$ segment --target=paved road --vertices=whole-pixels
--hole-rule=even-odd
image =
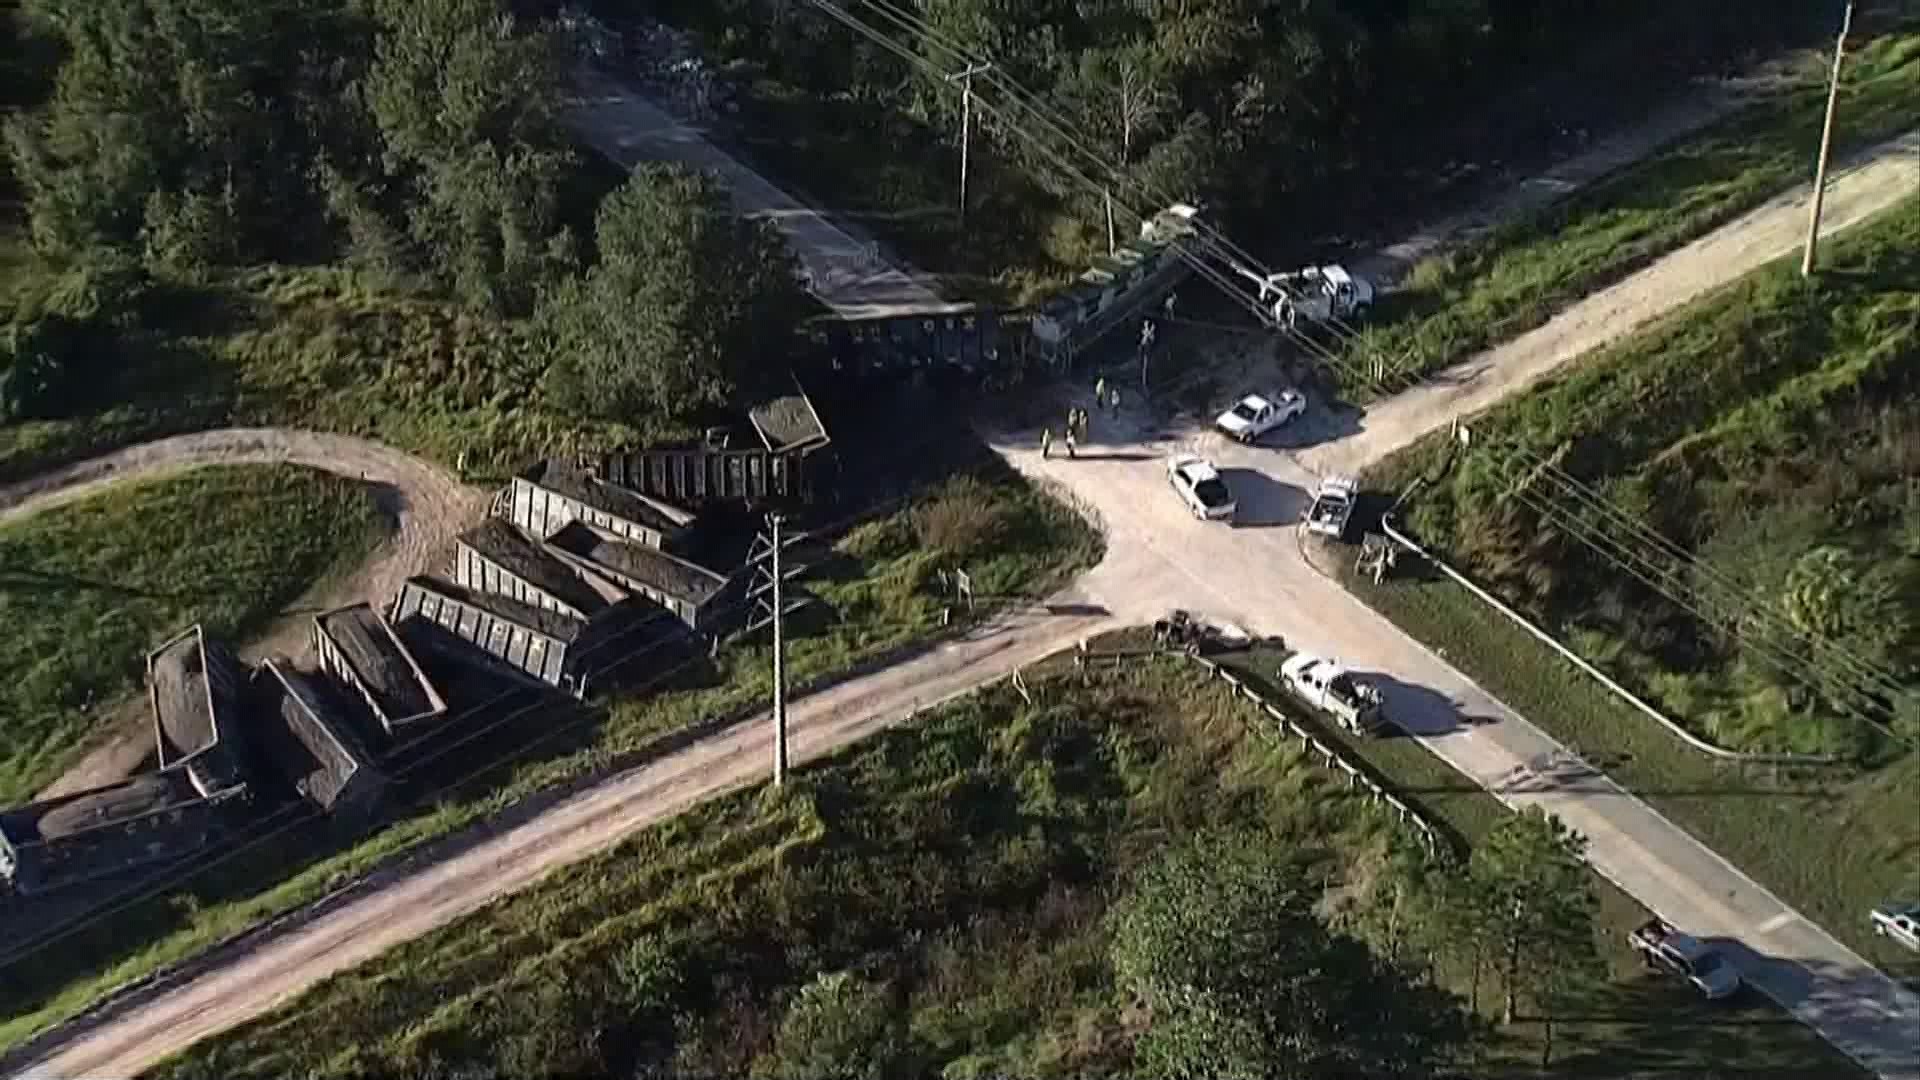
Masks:
[[[1652,911],[1702,936],[1739,942],[1736,954],[1752,983],[1845,1052],[1885,1078],[1920,1079],[1920,998],[1906,991],[1650,807],[1578,761],[1571,753],[1307,563],[1296,524],[1317,477],[1288,453],[1240,446],[1217,436],[1187,431],[1156,432],[1142,417],[1123,418],[1096,424],[1093,440],[1077,460],[1040,461],[1030,432],[995,436],[996,445],[1023,472],[1064,486],[1099,513],[1113,549],[1137,553],[1143,562],[1127,576],[1127,594],[1089,593],[1124,622],[1139,622],[1180,606],[1224,618],[1257,634],[1278,634],[1297,647],[1336,656],[1382,683],[1391,709],[1434,754],[1511,805],[1542,805],[1589,838],[1591,865]],[[1163,462],[1168,452],[1197,448],[1214,458],[1237,495],[1246,525],[1232,528],[1193,520],[1168,489]]]
[[[609,158],[629,168],[644,162],[674,162],[713,172],[728,186],[742,214],[768,217],[785,234],[811,280],[811,291],[829,308],[844,318],[961,311],[971,306],[944,300],[923,275],[913,275],[879,261],[872,238],[852,226],[838,223],[805,206],[662,109],[643,99],[634,88],[587,64],[575,72],[580,98],[567,120],[587,142]]]
[[[1601,776],[1573,766],[1561,747],[1306,564],[1293,529],[1314,476],[1290,455],[1221,445],[1216,455],[1231,468],[1251,525],[1238,529],[1201,525],[1180,513],[1165,488],[1159,457],[1172,446],[1207,443],[1211,436],[1185,432],[1161,434],[1137,419],[1103,423],[1083,460],[1040,462],[1029,432],[994,437],[1014,465],[1043,481],[1062,485],[1103,520],[1110,557],[1045,611],[1027,612],[920,659],[796,702],[794,752],[803,759],[844,744],[923,707],[1000,677],[1093,632],[1150,619],[1177,605],[1203,610],[1391,674],[1390,702],[1435,753],[1512,804],[1544,804],[1590,837],[1592,863],[1650,908],[1705,935],[1735,938],[1756,951],[1745,963],[1756,984],[1883,1077],[1920,1077],[1911,1034],[1920,1023],[1920,1003],[1679,829]],[[199,1039],[258,1015],[323,978],[535,880],[545,871],[608,847],[628,832],[765,773],[769,737],[763,720],[603,783],[479,847],[280,934],[165,994],[129,1001],[104,1020],[43,1051],[28,1076],[130,1075]],[[1420,411],[1399,422],[1406,430],[1447,417]]]

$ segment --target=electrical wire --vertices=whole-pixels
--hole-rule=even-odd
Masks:
[[[1513,486],[1507,496],[1535,513],[1541,521],[1586,547],[1706,625],[1724,625],[1689,596],[1692,592],[1688,578],[1676,569],[1647,557],[1630,543],[1612,535],[1568,509],[1552,495],[1536,492],[1524,481]],[[1792,680],[1820,691],[1844,713],[1885,733],[1899,738],[1872,710],[1888,711],[1888,705],[1856,685],[1809,677],[1819,669],[1789,643],[1770,636],[1747,634],[1731,628],[1728,632],[1738,640],[1753,658]],[[1537,467],[1529,474],[1529,481],[1548,475]]]
[[[51,929],[31,943],[0,956],[0,966],[9,966],[165,893],[324,816],[321,810],[303,801],[290,801],[250,824],[238,843],[209,859],[201,852],[191,853],[164,865],[94,908]],[[550,691],[516,685],[434,723],[436,729],[392,748],[381,757],[394,761],[401,753],[447,733],[458,720],[477,714],[522,693],[532,695],[532,700],[477,729],[464,729],[456,745],[464,745],[542,708],[580,714],[558,724],[537,739],[485,763],[413,799],[417,806],[429,795],[449,790],[506,764],[547,739],[595,718],[599,713],[584,703],[558,701]],[[897,509],[921,493],[915,489],[866,506],[789,538],[782,547]],[[922,436],[903,445],[892,459],[900,465],[884,475],[901,475],[918,466],[918,452],[951,436],[935,424],[922,428]],[[575,654],[583,657],[672,614],[660,611]],[[708,657],[695,655],[648,680],[637,689],[628,689],[627,696],[640,695]],[[589,680],[654,649],[683,641],[676,636],[623,656],[588,674]],[[453,747],[442,745],[426,758],[415,760],[394,773],[397,778],[416,773],[428,762],[445,756]],[[716,609],[716,614],[729,614],[758,603],[754,598],[742,598]]]
[[[1381,389],[1385,379],[1368,376],[1363,369],[1293,327],[1274,317],[1259,294],[1250,291],[1239,281],[1207,260],[1206,255],[1228,262],[1232,270],[1264,279],[1267,287],[1297,300],[1297,294],[1254,261],[1234,258],[1223,237],[1204,223],[1195,221],[1195,239],[1178,239],[1171,245],[1196,274],[1236,300],[1323,365],[1337,371],[1351,383]],[[1104,173],[1111,179],[1103,184],[993,102],[989,96],[975,93],[972,100],[982,111],[1022,137],[1030,147],[1090,191],[1107,196],[1130,217],[1144,222],[1147,217],[1120,198],[1113,198],[1112,189],[1146,190],[1067,135],[1025,92],[1004,89],[1011,84],[993,74],[1000,69],[991,68],[981,76],[1008,94],[1010,100],[1050,127],[1092,161],[1094,170]],[[846,11],[832,0],[811,0],[815,7],[896,56],[934,81],[944,80],[945,74],[937,65]],[[957,50],[948,50],[963,58],[971,55]],[[898,26],[900,17],[896,11],[892,19]]]
[[[1904,690],[1893,673],[1825,638],[1795,628],[1733,583],[1549,462],[1542,462],[1544,477],[1560,489],[1558,497],[1625,530],[1632,539],[1701,574],[1717,591],[1713,599],[1755,615],[1769,635],[1756,645],[1756,635],[1729,628],[1781,670],[1804,678],[1818,669],[1776,637],[1791,638],[1856,679],[1892,695]],[[1140,192],[1163,204],[1174,200],[1110,162],[1074,135],[1071,123],[1012,78],[1005,68],[996,64],[977,77],[1079,156],[1104,183],[1065,160],[1065,155],[1019,123],[1008,120],[987,98],[975,92],[975,103],[1084,186],[1111,198],[1111,191]],[[1403,356],[1390,368],[1380,363],[1371,374],[1358,371],[1316,341],[1275,322],[1244,289],[1198,258],[1187,258],[1198,274],[1253,310],[1264,325],[1282,332],[1316,359],[1380,394],[1421,384],[1427,380],[1406,369]],[[1673,595],[1691,592],[1686,581],[1596,527],[1570,534],[1711,625],[1722,623]],[[890,0],[856,0],[963,68],[978,65],[985,59],[934,28],[927,20]],[[1194,221],[1198,252],[1228,263],[1236,271],[1264,276],[1264,268],[1243,248],[1205,222]],[[939,82],[945,74],[924,58],[888,44],[878,32],[863,25],[830,0],[813,0],[815,6],[895,53]],[[1346,352],[1360,351],[1362,333],[1337,315],[1320,323]],[[1579,514],[1554,514],[1551,507],[1534,506],[1542,516],[1571,523]],[[1870,690],[1844,687],[1875,707],[1886,707]],[[1113,203],[1135,219],[1145,220],[1121,198]],[[1529,497],[1529,505],[1554,496],[1539,492]],[[1831,699],[1837,697],[1831,684],[1823,687]],[[1665,584],[1654,584],[1647,575],[1659,576]]]

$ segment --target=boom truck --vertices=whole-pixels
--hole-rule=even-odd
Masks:
[[[1276,324],[1289,330],[1296,329],[1301,320],[1322,324],[1336,318],[1344,320],[1364,318],[1371,309],[1375,296],[1374,285],[1337,264],[1308,267],[1292,272],[1262,274],[1232,262],[1233,270],[1258,286],[1258,302],[1266,307],[1271,299],[1269,313]]]

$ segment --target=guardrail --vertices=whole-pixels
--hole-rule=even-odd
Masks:
[[[1298,739],[1303,749],[1318,757],[1324,766],[1346,774],[1348,787],[1364,789],[1374,800],[1391,807],[1399,821],[1414,830],[1431,857],[1451,861],[1458,853],[1446,829],[1429,819],[1426,814],[1385,787],[1347,756],[1346,752],[1321,739],[1318,734],[1269,701],[1228,667],[1190,651],[1162,649],[1137,649],[1102,652],[1092,652],[1083,642],[1076,657],[1076,664],[1086,670],[1106,662],[1116,666],[1144,656],[1182,655],[1228,686],[1231,693],[1256,706],[1277,727],[1253,726],[1255,731],[1277,741],[1282,738]]]
[[[1691,748],[1720,760],[1744,764],[1800,765],[1833,765],[1838,760],[1831,756],[1788,753],[1758,753],[1735,751],[1714,744],[1698,737],[1565,646],[1550,634],[1395,528],[1390,512],[1382,517],[1382,531],[1393,542],[1426,561],[1477,598],[1526,631],[1624,701],[1653,720]]]

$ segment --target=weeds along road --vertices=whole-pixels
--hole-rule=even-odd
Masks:
[[[969,691],[1098,631],[1145,620],[1177,605],[1229,616],[1256,630],[1275,631],[1410,681],[1393,691],[1395,711],[1427,719],[1423,739],[1433,751],[1511,802],[1537,801],[1566,816],[1592,839],[1594,862],[1650,908],[1711,933],[1725,932],[1773,951],[1780,976],[1766,985],[1806,1020],[1885,1076],[1913,1076],[1886,1043],[1913,1006],[1867,966],[1665,820],[1599,776],[1579,777],[1546,792],[1506,790],[1515,764],[1537,769],[1551,760],[1556,745],[1305,563],[1292,530],[1312,474],[1286,455],[1240,449],[1219,455],[1243,490],[1248,516],[1265,524],[1242,529],[1202,526],[1176,509],[1158,461],[1171,442],[1138,416],[1099,428],[1083,460],[1039,462],[1031,432],[995,437],[996,445],[1024,472],[1062,487],[1104,521],[1108,558],[1046,608],[1020,613],[912,661],[798,700],[790,709],[796,759],[822,755],[939,701]],[[134,995],[90,1021],[48,1035],[29,1076],[132,1075],[194,1042],[262,1014],[314,983],[533,882],[549,870],[605,849],[629,832],[768,774],[770,733],[764,717],[588,789],[500,836],[313,919],[267,935],[245,951],[158,994]],[[741,201],[748,212],[800,210],[793,201],[760,180],[765,207]],[[1402,431],[1446,423],[1450,408],[1404,418]],[[679,128],[656,137],[658,143],[697,141],[698,136]],[[1784,984],[1803,970],[1810,976],[1797,993]],[[1455,730],[1461,716],[1495,721]],[[616,122],[602,117],[601,139],[612,137]],[[1721,268],[1722,282],[1742,271],[1731,263]]]
[[[1339,657],[1383,686],[1394,718],[1446,763],[1513,807],[1541,805],[1589,839],[1589,863],[1651,911],[1699,936],[1722,940],[1750,983],[1881,1077],[1920,1080],[1920,996],[1908,991],[1685,832],[1488,694],[1308,562],[1297,525],[1323,470],[1358,471],[1452,420],[1495,403],[1554,369],[1796,248],[1805,232],[1807,192],[1778,199],[1570,308],[1547,325],[1443,373],[1435,386],[1410,392],[1367,411],[1358,432],[1329,438],[1333,418],[1312,412],[1284,437],[1311,448],[1292,452],[1248,447],[1193,426],[1164,429],[1142,413],[1101,419],[1076,460],[1040,459],[1036,432],[998,433],[995,447],[1025,473],[1063,486],[1101,517],[1111,551],[1131,552],[1158,567],[1135,568],[1125,595],[1093,590],[1090,598],[1132,622],[1181,606],[1224,617],[1259,635],[1277,634],[1299,648]],[[1832,183],[1822,233],[1839,231],[1920,192],[1919,131],[1872,149]],[[1163,461],[1175,451],[1198,451],[1214,459],[1236,496],[1243,525],[1196,522],[1167,487]]]
[[[395,531],[358,570],[303,600],[318,609],[365,600],[382,606],[407,577],[434,568],[451,553],[453,537],[483,516],[489,493],[468,487],[441,467],[391,447],[365,439],[300,430],[269,428],[230,428],[181,435],[127,447],[0,488],[0,525],[50,507],[91,495],[118,483],[206,465],[286,464],[306,467],[373,484],[376,503],[395,523]],[[153,748],[143,704],[132,709],[132,721],[118,725],[108,739],[38,795],[45,798],[111,783],[132,774]],[[276,653],[299,657],[308,646],[309,621],[304,613],[291,613],[245,650],[251,657]]]
[[[630,833],[679,813],[695,803],[767,778],[771,768],[772,722],[763,716],[582,792],[510,831],[285,933],[203,976],[125,1011],[29,1067],[25,1075],[35,1077],[131,1076],[198,1041],[279,1005],[317,981],[457,919],[499,897],[529,886],[550,871],[606,849]],[[794,763],[815,758],[1071,645],[1081,637],[1112,623],[1108,617],[1035,608],[1006,617],[908,662],[800,699],[789,708],[789,751]],[[1069,605],[1084,588],[1082,584],[1059,599]]]
[[[1303,462],[1319,472],[1353,472],[1381,460],[1452,419],[1483,411],[1570,361],[1769,262],[1798,250],[1805,237],[1811,186],[1786,192],[1695,242],[1654,261],[1648,267],[1565,308],[1543,326],[1438,373],[1426,383],[1367,410],[1357,434],[1304,451]],[[1920,192],[1920,128],[1839,160],[1829,178],[1822,214],[1822,236],[1838,232]]]

